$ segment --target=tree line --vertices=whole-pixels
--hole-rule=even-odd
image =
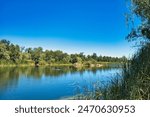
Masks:
[[[95,53],[94,53],[91,55],[84,55],[84,53],[82,52],[78,54],[68,54],[63,52],[59,50],[54,51],[52,50],[46,50],[44,51],[42,47],[33,48],[29,48],[21,47],[18,45],[16,45],[7,40],[3,39],[1,40],[0,41],[0,64],[5,64],[3,65],[12,64],[31,64],[38,65],[55,64],[67,64],[84,63],[90,63],[107,62],[121,62],[128,59],[124,56],[119,58],[119,57],[101,56],[101,55],[99,56]]]

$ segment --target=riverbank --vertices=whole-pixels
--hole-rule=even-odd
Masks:
[[[66,65],[66,67],[70,66],[78,68],[87,67],[91,67],[89,68],[95,67],[99,68],[99,67],[114,66],[118,66],[122,64],[123,63],[113,62],[100,62],[93,64],[89,64],[88,62],[88,65],[85,61],[85,63],[81,63],[69,64],[61,64],[57,63],[49,64],[39,64],[38,68],[39,67],[47,66],[54,67],[61,67],[61,66],[65,67]],[[0,64],[0,67],[35,67],[35,64]]]

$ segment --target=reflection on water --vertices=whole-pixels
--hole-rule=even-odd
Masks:
[[[97,68],[87,69],[85,68],[79,69],[72,67],[3,67],[5,68],[0,68],[0,99],[59,99],[63,97],[66,97],[75,95],[77,87],[83,87],[91,84],[98,81],[105,82],[110,80],[113,73],[115,73],[120,70],[119,69],[111,68]]]

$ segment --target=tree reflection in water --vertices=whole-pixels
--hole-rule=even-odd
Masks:
[[[38,80],[42,78],[42,76],[44,76],[50,78],[60,78],[60,77],[65,75],[70,74],[72,75],[76,73],[80,73],[81,77],[85,72],[91,72],[96,75],[97,71],[102,72],[107,70],[111,70],[112,68],[107,67],[99,68],[82,68],[68,67],[64,66],[66,67],[1,67],[0,70],[0,92],[6,91],[8,87],[13,87],[17,86],[19,79],[23,76],[28,79],[33,78]],[[49,76],[51,77],[48,77]]]

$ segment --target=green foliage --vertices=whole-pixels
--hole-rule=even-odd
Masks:
[[[145,41],[148,42],[150,41],[150,1],[148,0],[131,0],[131,5],[132,3],[131,8],[131,16],[134,15],[138,16],[141,20],[141,24],[139,26],[133,27],[132,26],[132,30],[131,32],[127,37],[128,40],[137,40],[141,42],[143,45],[143,41],[145,44]]]
[[[9,52],[8,50],[7,52],[7,48],[5,44],[1,43],[0,44],[0,59],[9,60],[10,59]]]
[[[131,85],[133,87],[129,87],[130,92],[129,93],[131,99],[150,99],[150,69],[150,44],[148,43],[140,49],[137,54],[134,55],[132,60],[131,63],[127,69],[126,67],[128,78],[126,77],[126,73],[124,73],[124,76]]]
[[[20,57],[20,51],[21,53],[20,48],[18,45],[15,45],[11,44],[10,47],[10,60],[11,60],[15,63],[17,63],[19,61]]]
[[[138,52],[134,54],[133,59],[125,64],[124,65],[121,76],[118,74],[116,79],[112,80],[109,84],[102,89],[101,87],[99,91],[99,92],[103,93],[102,94],[100,98],[105,99],[111,99],[120,100],[124,99],[137,100],[149,100],[150,98],[150,53],[150,45],[149,43],[145,45],[145,46],[138,50]]]
[[[31,52],[31,58],[35,63],[35,65],[38,65],[40,60],[41,60],[41,55],[43,51],[44,50],[40,47],[36,48],[34,48]]]
[[[15,45],[6,40],[1,40],[0,43],[0,65],[8,65],[10,64],[15,65],[19,64],[32,65],[34,64],[35,66],[44,65],[62,64],[75,64],[79,65],[83,64],[87,66],[91,66],[88,64],[95,64],[99,62],[122,62],[123,60],[123,58],[126,59],[125,57],[120,58],[115,57],[101,56],[97,56],[96,52],[91,55],[86,56],[83,52],[78,54],[72,54],[70,55],[59,50],[54,51],[50,50],[42,51],[44,50],[40,47],[36,48],[28,48],[20,47],[19,45]]]
[[[129,38],[131,39],[133,38],[140,39],[140,41],[144,42],[144,44],[142,43],[141,47],[138,51],[133,57],[130,64],[129,64],[124,68],[123,77],[123,82],[125,82],[125,88],[127,95],[128,93],[127,97],[130,99],[150,99],[150,85],[149,87],[150,81],[150,42],[150,0],[132,0],[132,12],[141,18],[141,24],[137,27],[129,34]]]

